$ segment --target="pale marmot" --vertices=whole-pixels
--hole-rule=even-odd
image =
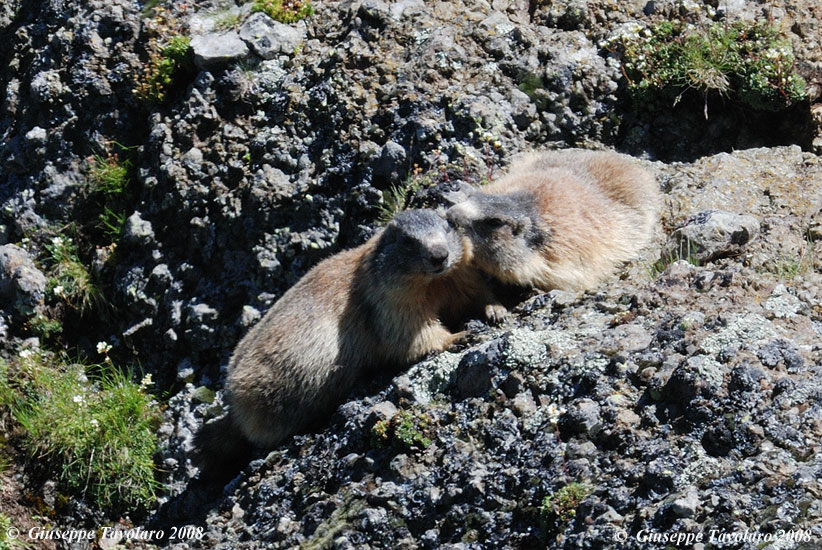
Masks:
[[[478,190],[470,190],[466,199],[452,206],[447,213],[447,219],[468,237],[473,245],[473,261],[478,268],[505,283],[547,290],[554,289],[580,290],[590,288],[614,272],[618,265],[635,257],[640,249],[650,241],[659,210],[660,194],[654,177],[628,156],[610,152],[554,151],[523,155],[513,163],[506,176]]]
[[[433,210],[411,210],[397,214],[386,228],[359,247],[339,253],[319,263],[287,291],[237,345],[229,364],[226,387],[229,416],[221,423],[208,423],[199,431],[195,445],[201,462],[217,465],[226,457],[208,457],[208,453],[226,454],[234,426],[251,442],[262,447],[273,447],[290,435],[308,426],[310,422],[329,413],[368,371],[406,366],[431,352],[445,350],[464,334],[451,332],[441,320],[454,320],[475,308],[491,315],[505,309],[495,303],[481,274],[469,267],[467,241]]]

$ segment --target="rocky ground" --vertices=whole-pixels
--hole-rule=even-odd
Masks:
[[[151,59],[150,41],[158,16],[127,0],[77,2],[13,0],[0,9],[0,136],[1,346],[7,356],[32,343],[26,319],[44,310],[45,278],[36,262],[53,227],[76,221],[83,253],[112,305],[106,316],[66,317],[62,343],[92,353],[97,341],[113,342],[112,358],[135,359],[157,379],[158,394],[167,404],[158,464],[165,491],[147,516],[123,520],[183,535],[162,544],[182,548],[545,548],[664,548],[666,543],[641,541],[642,533],[703,535],[702,548],[758,548],[760,541],[708,540],[722,535],[798,533],[799,541],[782,537],[771,548],[816,549],[822,542],[822,347],[822,136],[820,7],[814,2],[484,2],[363,1],[317,2],[311,18],[284,27],[233,2],[165,2],[164,27],[193,38],[193,65],[179,74],[162,103],[147,102],[133,93]],[[656,175],[666,199],[655,245],[618,277],[584,295],[557,291],[525,297],[502,327],[471,321],[472,337],[465,346],[423,361],[399,376],[367,381],[330,419],[249,464],[225,488],[203,485],[188,461],[192,435],[203,421],[220,413],[221,377],[233,346],[279,295],[322,257],[364,241],[375,229],[392,185],[492,180],[515,152],[544,147],[613,148],[634,154]],[[809,99],[778,113],[742,112],[717,98],[708,120],[687,101],[648,120],[627,97],[619,60],[599,45],[632,21],[705,20],[718,11],[733,19],[771,18],[789,33]],[[90,156],[114,153],[131,160],[132,185],[121,205],[126,221],[115,245],[84,218],[98,214],[88,187]],[[35,481],[21,458],[4,477],[2,502],[12,502],[22,525],[37,524],[37,499],[49,501],[54,481]],[[51,521],[60,526],[96,528],[119,520],[75,501]],[[574,502],[543,510],[544,501],[561,502],[569,487],[580,489]],[[422,190],[414,205],[436,197]]]

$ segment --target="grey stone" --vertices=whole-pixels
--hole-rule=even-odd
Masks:
[[[375,161],[373,167],[375,175],[382,176],[390,180],[395,180],[401,177],[407,171],[407,154],[405,148],[401,145],[393,141],[388,141],[382,148],[380,155]]]
[[[480,22],[480,26],[497,35],[506,35],[514,30],[515,26],[504,13],[498,11],[493,13],[482,21]]]
[[[241,312],[239,322],[241,326],[246,327],[252,327],[255,323],[261,319],[262,315],[260,311],[252,306],[248,305],[244,305]]]
[[[46,276],[36,268],[33,260],[26,250],[12,244],[0,245],[0,303],[10,306],[14,314],[24,317],[32,315],[42,304],[46,287]]]
[[[373,416],[376,420],[386,421],[391,419],[398,411],[397,407],[390,401],[384,401],[372,406],[369,410],[369,416]]]
[[[459,399],[482,396],[489,392],[492,386],[491,365],[487,354],[480,351],[471,351],[465,355],[460,362],[454,375],[456,395]]]
[[[195,303],[197,304],[190,305],[188,309],[187,320],[189,324],[197,324],[206,323],[214,321],[218,318],[219,314],[217,310],[205,303]]]
[[[709,396],[715,394],[722,385],[723,377],[723,369],[722,365],[710,357],[699,355],[690,357],[681,365],[674,370],[664,389],[666,396],[676,402],[687,403],[698,396]]]
[[[123,232],[123,238],[126,243],[137,245],[145,245],[151,243],[154,239],[154,234],[151,223],[147,220],[143,220],[139,212],[135,211],[132,215],[127,218]]]
[[[203,160],[203,154],[201,150],[195,147],[191,147],[181,158],[182,164],[194,172],[199,172],[201,168]]]
[[[795,317],[802,307],[802,303],[797,297],[790,293],[784,284],[778,284],[774,289],[771,296],[765,302],[763,306],[768,313],[768,318],[790,318]]]
[[[687,518],[692,517],[695,515],[700,502],[698,491],[694,488],[690,488],[684,496],[675,499],[670,505],[671,512],[676,516],[682,518]]]
[[[37,73],[32,79],[30,85],[30,89],[32,93],[32,97],[38,101],[46,104],[54,102],[58,97],[62,95],[65,90],[60,78],[58,71],[52,70]]]
[[[572,434],[585,434],[591,436],[596,434],[601,428],[600,408],[598,404],[590,399],[579,399],[572,404],[559,420],[559,427],[564,432]]]
[[[670,257],[686,259],[696,259],[701,263],[705,263],[721,258],[737,254],[760,233],[760,222],[751,215],[714,210],[701,212],[687,220],[684,225],[673,232],[666,246],[667,251]]]
[[[390,5],[390,14],[392,19],[399,21],[399,20],[421,10],[425,9],[425,3],[421,0],[400,0]]]
[[[47,138],[47,134],[46,130],[38,126],[35,126],[25,134],[25,138],[28,143],[32,145],[42,145],[46,143]]]
[[[224,33],[211,33],[192,37],[191,44],[194,54],[194,61],[196,66],[203,70],[217,69],[242,60],[248,56],[249,52],[245,42],[234,31]]]
[[[292,54],[297,47],[304,41],[306,34],[306,27],[304,22],[300,21],[293,25],[286,24],[275,21],[264,13],[256,12],[240,27],[239,37],[246,42],[254,51],[258,55],[264,59],[269,60],[281,54]]]

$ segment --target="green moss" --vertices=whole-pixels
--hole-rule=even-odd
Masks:
[[[431,437],[433,429],[433,421],[427,413],[403,410],[399,412],[389,420],[382,420],[375,423],[371,430],[372,440],[375,445],[382,446],[394,441],[410,450],[427,448],[432,442]]]
[[[707,96],[712,93],[724,96],[758,110],[779,110],[806,98],[804,81],[795,70],[795,59],[790,41],[782,36],[774,25],[760,22],[712,23],[706,26],[696,27],[677,21],[665,21],[644,29],[638,28],[633,32],[624,33],[607,43],[606,47],[621,55],[629,92],[642,104],[652,104],[659,100],[678,102],[682,95],[692,90]]]
[[[577,482],[572,482],[551,495],[546,496],[543,500],[540,512],[542,519],[547,522],[554,521],[564,524],[569,522],[575,517],[577,508],[583,499],[590,494],[591,490],[588,486]]]
[[[47,342],[52,341],[60,335],[64,329],[61,321],[57,319],[53,319],[43,314],[38,314],[27,321],[27,327],[31,333],[39,338],[43,342]]]
[[[526,94],[535,104],[539,110],[545,110],[547,102],[543,92],[545,86],[542,77],[537,74],[530,72],[523,72],[518,75],[517,81],[519,90]]]
[[[153,457],[157,449],[156,431],[160,418],[157,405],[145,391],[145,386],[131,382],[130,378],[107,363],[85,367],[45,353],[26,351],[22,354],[13,377],[8,375],[8,366],[0,375],[0,401],[8,414],[10,410],[22,433],[22,446],[29,455],[56,471],[63,488],[74,495],[87,498],[93,506],[114,511],[135,511],[148,506],[154,499],[158,484],[154,477]]]
[[[431,431],[432,423],[431,417],[424,413],[413,413],[409,411],[400,411],[392,420],[394,431],[394,435],[397,440],[409,448],[426,448],[432,443],[429,435]]]
[[[333,541],[342,533],[350,529],[352,520],[365,509],[366,503],[350,494],[346,494],[342,503],[331,514],[328,518],[318,525],[313,534],[299,546],[299,550],[316,550],[325,549],[333,547]]]
[[[252,7],[252,12],[263,12],[273,19],[282,23],[292,23],[311,16],[314,14],[314,9],[310,2],[302,0],[255,0]]]
[[[166,99],[167,93],[172,85],[177,74],[192,67],[190,38],[186,36],[173,34],[159,39],[153,38],[149,41],[149,63],[137,77],[134,92],[139,98],[152,103],[161,103]]]

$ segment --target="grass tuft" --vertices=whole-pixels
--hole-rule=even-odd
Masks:
[[[62,300],[75,310],[82,314],[95,310],[99,311],[104,309],[106,305],[102,292],[95,284],[90,273],[79,257],[76,242],[70,237],[59,234],[50,239],[45,245],[45,257],[41,259],[46,263],[48,277],[47,290],[51,296]]]
[[[0,405],[10,410],[22,430],[22,444],[26,452],[59,472],[59,479],[65,490],[84,498],[99,508],[116,511],[132,511],[146,508],[154,499],[159,485],[154,476],[155,470],[153,459],[157,446],[155,431],[160,420],[158,406],[145,391],[145,385],[132,382],[129,377],[108,363],[86,366],[55,360],[54,356],[31,351],[23,351],[12,383],[7,368],[0,372]]]

